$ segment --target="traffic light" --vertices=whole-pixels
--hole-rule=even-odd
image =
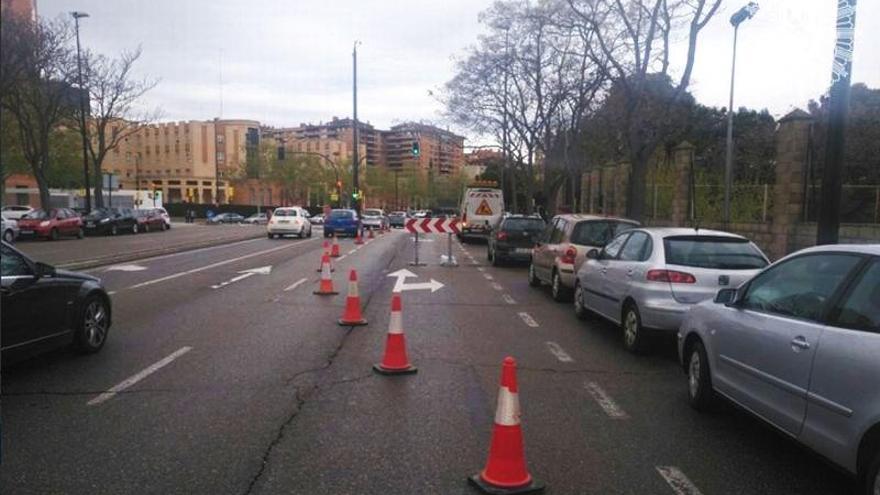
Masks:
[[[336,184],[337,189],[340,190],[341,190],[343,185],[342,181],[337,181]]]
[[[356,191],[352,191],[351,196],[353,200],[357,201],[360,197],[361,195],[359,191],[355,190]]]
[[[413,141],[411,151],[413,156],[415,157],[419,157],[420,155],[420,145],[418,141]]]

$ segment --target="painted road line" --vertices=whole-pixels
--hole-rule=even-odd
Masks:
[[[484,272],[485,270],[485,268],[483,267],[477,267],[477,270],[480,272]]]
[[[490,281],[494,279],[494,278],[491,274],[485,273],[483,275],[486,280],[490,280]]]
[[[108,295],[112,295],[116,294],[116,291],[108,291],[107,293]]]
[[[190,250],[186,250],[167,254],[143,258],[136,260],[139,263],[144,263],[154,261],[185,255],[189,255],[212,250],[237,246],[243,244],[261,241],[265,241],[264,237],[247,239],[226,244],[222,244],[204,247]],[[82,270],[85,273],[91,273],[105,271],[107,267],[96,267],[92,269]]]
[[[349,255],[347,254],[343,255],[342,255],[336,258],[336,261],[339,262],[346,258]]]
[[[307,278],[303,278],[283,289],[283,291],[291,291],[295,289],[307,281]]]
[[[699,490],[687,477],[680,469],[674,466],[657,466],[656,469],[677,495],[702,495]]]
[[[503,293],[502,298],[507,304],[514,305],[516,304],[516,301],[508,294],[504,294]]]
[[[173,353],[136,374],[126,379],[113,387],[108,391],[97,396],[88,402],[87,405],[98,405],[112,398],[118,393],[130,387],[169,364],[177,358],[190,351],[192,347],[186,346],[179,349]]]
[[[498,291],[502,291],[503,289],[503,287],[499,284],[497,282],[493,282],[491,285],[494,290]]]
[[[527,312],[519,312],[518,314],[521,319],[530,327],[536,328],[540,326],[536,320]]]
[[[605,412],[610,417],[613,419],[626,419],[629,417],[605,391],[595,382],[586,382],[585,387],[593,398]]]
[[[318,238],[314,238],[294,244],[287,244],[273,248],[237,257],[185,271],[136,284],[127,288],[130,289],[135,289],[179,278],[185,276],[243,260],[246,259],[271,253],[283,249],[287,249],[309,241],[318,240]]]
[[[352,254],[356,252],[358,248],[356,248],[351,250],[346,254]]]
[[[569,363],[574,362],[573,358],[562,349],[560,345],[549,340],[546,344],[549,350],[560,362]]]

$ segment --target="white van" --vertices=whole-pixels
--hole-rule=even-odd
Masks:
[[[470,238],[488,238],[490,230],[499,224],[504,211],[504,204],[503,193],[501,189],[492,187],[467,187],[461,205],[461,218],[459,239],[465,241]]]

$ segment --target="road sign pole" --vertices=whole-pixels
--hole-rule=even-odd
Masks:
[[[452,243],[453,245],[452,236],[452,231],[447,234],[448,239],[447,254],[446,260],[441,263],[442,266],[453,267],[457,267],[458,264],[453,255],[452,250]]]
[[[425,264],[419,262],[419,234],[417,230],[414,233],[414,261],[409,264],[412,266],[424,266]]]

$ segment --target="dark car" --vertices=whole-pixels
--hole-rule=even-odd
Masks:
[[[0,348],[3,364],[56,347],[71,344],[84,353],[95,353],[103,347],[111,325],[111,301],[99,279],[86,274],[57,270],[49,265],[33,261],[10,245],[2,241],[0,245],[0,278],[2,285],[0,292],[0,303],[2,307],[2,323],[0,333]]]
[[[129,208],[105,208],[94,209],[82,219],[85,225],[85,233],[89,235],[116,235],[122,232],[130,232],[136,234],[139,230],[138,221],[133,211]]]
[[[395,211],[388,215],[390,227],[394,228],[397,227],[401,228],[405,227],[405,224],[408,219],[407,213],[403,211]]]
[[[326,219],[324,226],[324,236],[329,237],[335,234],[356,236],[358,225],[358,217],[356,211],[349,209],[333,209]]]
[[[505,261],[521,261],[528,262],[531,258],[531,251],[546,226],[542,218],[538,216],[511,215],[503,218],[497,227],[493,229],[488,238],[487,258],[495,267]]]
[[[138,209],[133,211],[138,224],[138,230],[142,232],[159,231],[163,231],[167,229],[167,225],[159,210],[150,208],[146,209]]]
[[[235,213],[220,213],[213,216],[207,220],[207,224],[237,223],[242,223],[245,219],[242,215]]]
[[[75,212],[67,208],[52,208],[47,212],[42,209],[35,209],[24,215],[18,222],[20,238],[43,238],[56,241],[60,236],[75,236],[82,239],[84,233],[82,220]]]

